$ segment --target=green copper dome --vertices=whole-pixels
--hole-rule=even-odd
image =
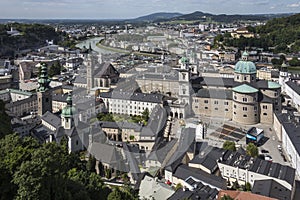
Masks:
[[[254,63],[250,61],[248,61],[249,54],[245,51],[242,56],[242,60],[238,61],[235,66],[235,73],[246,74],[255,74],[256,72],[256,67]]]
[[[189,63],[189,59],[186,57],[182,57],[181,59],[181,63]]]
[[[259,91],[255,88],[246,84],[242,84],[242,85],[235,87],[232,89],[234,92],[242,93],[244,94],[255,93]]]
[[[64,108],[62,110],[61,116],[67,118],[65,117],[70,118],[76,113],[76,111],[75,107],[72,106],[72,98],[71,93],[69,93],[67,99],[67,106]]]
[[[271,89],[277,89],[281,88],[281,85],[277,83],[272,81],[268,81],[268,88]]]

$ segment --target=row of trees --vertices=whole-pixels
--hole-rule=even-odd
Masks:
[[[99,175],[95,173],[95,159],[91,159],[87,162],[80,159],[78,154],[68,153],[67,146],[54,143],[40,144],[34,139],[30,137],[21,138],[16,134],[9,134],[0,140],[0,199],[50,199],[136,199],[136,196],[130,187],[116,188],[112,189],[106,186]]]
[[[258,148],[253,143],[249,143],[246,148],[246,151],[247,155],[251,156],[252,157],[257,157],[259,152],[258,153]],[[231,141],[225,141],[223,144],[223,148],[227,150],[236,151],[236,149],[235,142]]]

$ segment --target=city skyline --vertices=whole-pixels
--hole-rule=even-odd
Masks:
[[[167,0],[120,0],[122,1],[114,0],[27,0],[23,1],[19,0],[11,0],[0,3],[0,18],[5,19],[11,18],[22,19],[130,19],[158,12],[179,12],[184,14],[199,11],[215,14],[261,14],[294,13],[300,12],[300,1],[294,0],[277,0],[279,1],[263,0],[246,1],[244,0],[215,0],[211,1],[203,0],[184,0],[186,1],[174,0],[171,1]]]

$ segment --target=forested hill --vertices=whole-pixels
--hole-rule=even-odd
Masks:
[[[47,25],[35,24],[24,24],[14,23],[12,24],[0,24],[0,56],[13,56],[16,50],[32,49],[42,47],[40,46],[46,45],[46,40],[53,40],[57,42],[61,40],[59,33],[57,33],[53,27]],[[12,26],[15,30],[19,32],[19,35],[11,35],[6,32],[10,31]]]
[[[276,50],[279,51],[292,52],[296,52],[300,51],[300,14],[296,14],[288,17],[280,18],[276,18],[269,21],[264,26],[260,26],[256,28],[256,32],[261,35],[262,38],[266,38],[272,41],[272,46],[276,47]]]
[[[276,53],[284,52],[282,53],[296,53],[300,51],[300,14],[296,14],[288,17],[276,18],[269,20],[265,25],[254,27],[248,27],[248,31],[256,33],[256,38],[246,38],[242,37],[239,39],[235,39],[231,38],[227,33],[224,37],[220,37],[220,41],[224,41],[225,46],[233,46],[238,47],[243,50],[246,47],[259,47],[268,50],[270,46]]]

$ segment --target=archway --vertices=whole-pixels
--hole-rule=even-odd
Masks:
[[[181,119],[183,118],[183,114],[181,112],[179,115],[180,120]]]
[[[175,112],[175,118],[178,118],[178,114],[179,113]]]

